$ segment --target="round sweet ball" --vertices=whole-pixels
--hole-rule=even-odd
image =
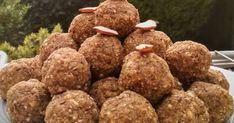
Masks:
[[[229,86],[230,88],[228,80],[226,78],[223,73],[217,70],[211,69],[209,69],[208,73],[204,79],[202,81],[215,84],[219,85],[224,88],[224,89],[229,90]]]
[[[49,104],[46,109],[45,118],[45,122],[48,123],[97,123],[98,120],[99,110],[94,100],[89,95],[82,91],[78,90],[71,90],[59,95],[54,96],[52,100]]]
[[[87,91],[89,89],[91,76],[90,67],[84,56],[76,51],[76,50],[69,48],[62,48],[53,52],[45,62],[42,68],[42,82],[45,83],[48,88],[50,93],[53,95],[61,93],[67,90],[71,90],[76,89]]]
[[[18,83],[11,87],[7,93],[7,110],[10,116],[11,122],[14,123],[44,123],[45,110],[51,98],[49,93],[45,85],[46,84],[44,84],[37,80],[30,80],[28,81],[23,81]]]
[[[167,51],[166,56],[166,60],[170,68],[173,75],[178,78],[181,82],[185,83],[199,79],[204,78],[210,67],[211,61],[212,60],[211,55],[208,49],[203,45],[202,44],[191,41],[181,41],[174,43]]]
[[[99,119],[99,123],[127,123],[131,122],[138,123],[158,123],[158,118],[154,108],[152,106],[145,98],[138,94],[134,92],[130,91],[125,91],[116,97],[108,99],[103,105],[100,112]]]
[[[106,1],[100,4],[98,8],[95,12],[95,25],[100,26],[108,27],[112,29],[117,31],[119,34],[119,36],[120,38],[124,38],[128,36],[133,30],[134,32],[135,26],[138,22],[139,24],[140,19],[138,11],[135,7],[126,0],[106,0]]]
[[[74,40],[78,45],[79,46],[89,37],[90,37],[96,34],[95,30],[92,28],[96,25],[94,24],[95,20],[95,16],[93,12],[91,13],[82,13],[76,16],[71,23],[68,31],[69,34]]]
[[[122,91],[117,82],[118,82],[118,79],[113,77],[109,77],[102,79],[94,83],[91,87],[90,91],[90,95],[94,98],[97,103],[97,104],[100,108],[104,102],[108,99],[119,95]]]
[[[132,33],[125,39],[124,43],[125,53],[126,55],[134,51],[135,51],[135,47],[141,44],[149,44],[154,45],[153,49],[154,53],[163,58],[165,58],[166,54],[166,50],[173,44],[171,40],[164,32],[158,31],[152,30],[154,31],[147,31],[139,29],[138,29]]]
[[[68,47],[75,49],[77,49],[77,45],[76,44],[73,40],[69,35],[68,33],[54,33],[50,35],[42,44],[40,48],[40,58],[43,62],[49,57],[51,53],[58,49]]]
[[[32,58],[24,58],[16,60],[14,60],[9,63],[1,70],[0,71],[0,94],[2,98],[2,99],[6,99],[6,94],[10,87],[11,87],[17,83],[22,81],[26,81],[30,79],[36,79],[41,80],[41,70],[42,64],[37,55],[36,57]]]
[[[123,56],[123,48],[120,41],[116,38],[117,37],[101,34],[97,34],[85,40],[85,41],[81,46],[78,52],[84,55],[84,56],[90,65],[93,79],[97,79],[95,80],[101,79],[106,77],[111,76],[115,74],[116,70],[118,70],[122,62]]]
[[[234,107],[233,106],[233,99],[232,97],[227,90],[223,89],[221,86],[217,85],[198,81],[198,82],[193,83],[190,89],[189,90],[194,92],[201,100],[203,100],[207,107],[208,107],[210,116],[210,123],[223,123],[229,120],[230,117],[232,116]]]
[[[124,64],[122,65],[122,69],[119,77],[119,81],[118,82],[121,87],[126,90],[131,90],[136,92],[140,94],[146,98],[152,103],[156,103],[165,95],[169,94],[173,87],[175,83],[174,82],[174,77],[173,77],[165,60],[153,53],[151,53],[143,54],[137,51],[134,51],[126,56],[124,60]]]
[[[209,123],[209,116],[208,109],[205,105],[203,101],[198,98],[195,94],[191,92],[187,92],[175,90],[173,90],[171,95],[169,96],[164,100],[162,102],[157,108],[156,110],[158,114],[159,122],[162,123]]]

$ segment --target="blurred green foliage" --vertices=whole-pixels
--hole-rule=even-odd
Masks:
[[[17,41],[17,37],[22,36],[22,31],[21,33],[20,29],[23,25],[23,18],[26,13],[28,9],[28,6],[21,4],[20,5],[20,0],[0,0],[0,43],[5,40],[12,41],[15,45]]]
[[[207,21],[214,5],[215,0],[130,0],[130,2],[134,4],[139,10],[141,17],[141,21],[145,20],[150,19],[158,20],[160,22],[159,26],[159,30],[163,30],[164,31],[174,40],[179,40],[183,39],[190,38],[193,36],[197,35],[199,30]]]
[[[22,58],[28,58],[33,57],[39,53],[39,50],[40,46],[45,39],[50,35],[50,33],[47,28],[42,28],[36,33],[32,33],[26,36],[24,40],[22,45],[20,45],[17,47],[12,46],[9,42],[6,42],[6,41],[0,44],[0,50],[5,51],[9,56],[9,60],[12,60]],[[63,31],[60,24],[57,24],[54,28],[51,33],[57,32],[61,32]]]
[[[28,33],[37,31],[39,28],[44,27],[48,28],[49,30],[53,28],[57,23],[60,23],[65,31],[67,31],[70,24],[73,19],[78,13],[78,9],[83,7],[96,6],[98,5],[99,1],[100,0],[21,0],[22,3],[25,4],[29,5],[30,7],[24,19],[24,26],[22,30],[27,34]]]
[[[234,5],[234,0],[216,0],[213,11],[211,13],[209,18],[207,22],[199,31],[200,32],[198,36],[197,35],[197,40],[201,41],[203,43],[208,46],[212,50],[234,50]]]

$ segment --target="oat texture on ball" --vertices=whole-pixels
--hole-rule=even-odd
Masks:
[[[224,88],[224,89],[229,90],[229,86],[230,86],[228,81],[222,72],[218,71],[219,70],[210,69],[209,70],[206,76],[202,81],[210,83],[219,85]]]
[[[142,53],[138,51],[134,51],[126,56],[123,63],[122,68],[118,82],[121,87],[126,90],[131,90],[136,92],[142,95],[153,103],[156,103],[162,97],[167,94],[169,94],[173,87],[174,81],[174,77],[173,77],[165,60],[153,53]],[[144,51],[144,47],[143,46],[143,51]]]
[[[52,100],[47,107],[45,117],[45,123],[97,123],[98,120],[99,110],[94,100],[89,95],[82,91],[78,90],[71,90],[73,91],[68,91],[62,94],[54,96]]]
[[[208,107],[210,116],[210,123],[224,123],[229,120],[230,117],[232,116],[234,107],[232,97],[227,90],[223,89],[221,86],[203,82],[199,81],[194,83],[193,83],[190,89],[189,90],[194,92],[200,99],[204,101],[205,105]]]
[[[114,77],[109,77],[102,79],[96,82],[91,86],[90,93],[93,98],[94,98],[97,103],[97,104],[100,108],[104,102],[108,99],[119,95],[122,91],[122,90],[118,84],[118,79]]]
[[[117,31],[119,34],[119,36],[118,37],[122,39],[123,38],[127,37],[135,28],[135,25],[140,22],[138,10],[131,4],[126,0],[106,0],[106,1],[100,4],[95,12],[95,25],[98,26],[103,26],[108,27],[112,29]]]
[[[51,98],[49,93],[45,85],[46,84],[44,84],[37,80],[31,80],[25,81],[20,82],[11,87],[7,93],[7,110],[10,116],[11,122],[14,123],[44,123],[45,110]]]
[[[85,90],[83,91],[88,91],[90,84],[90,79],[91,75],[90,71],[90,67],[84,56],[76,51],[76,50],[69,48],[62,48],[53,52],[50,56],[44,63],[42,70],[43,74],[42,75],[42,82],[45,83],[49,90],[51,94],[58,94],[63,92],[67,90],[76,89]]]
[[[78,52],[84,55],[84,56],[90,65],[93,79],[101,79],[115,74],[115,73],[119,68],[122,62],[123,56],[123,48],[120,41],[114,35],[113,37],[113,32],[115,32],[115,31],[104,27],[100,28],[99,29],[100,25],[96,30],[98,33],[95,35],[85,40],[85,41],[81,46]]]
[[[42,44],[40,48],[40,59],[44,62],[50,55],[52,53],[56,50],[62,48],[69,47],[75,49],[77,49],[76,43],[73,40],[68,34],[69,33],[54,33],[50,35]]]
[[[42,64],[39,58],[39,56],[37,56],[33,58],[24,58],[16,60],[14,60],[7,64],[0,72],[0,94],[3,99],[6,99],[6,94],[10,87],[11,87],[21,81],[26,81],[32,78],[35,79],[41,80],[41,70]]]
[[[95,30],[92,28],[95,26],[94,21],[95,23],[95,18],[94,11],[98,8],[94,7],[89,7],[87,8],[83,8],[78,11],[82,12],[74,18],[70,25],[68,32],[69,34],[74,40],[78,45],[78,48],[87,38],[92,36],[95,35]]]
[[[160,123],[209,123],[209,117],[208,108],[206,107],[204,102],[197,97],[194,93],[190,92],[188,92],[173,90],[171,95],[164,100],[163,100],[162,104],[159,105],[156,110],[158,114],[159,120]]]
[[[135,47],[141,44],[150,44],[154,46],[153,51],[154,49],[154,53],[163,58],[165,58],[166,52],[167,49],[173,44],[170,38],[163,32],[159,31],[155,31],[153,27],[153,29],[150,28],[152,25],[147,25],[145,26],[140,28],[135,31],[128,36],[125,40],[123,45],[125,49],[125,55],[126,55],[134,51],[135,51]],[[145,28],[149,28],[150,30],[145,30]],[[145,22],[141,24],[148,23],[146,22]]]
[[[99,119],[99,123],[128,123],[132,122],[137,123],[159,123],[158,120],[158,118],[154,108],[152,106],[145,98],[138,94],[134,92],[130,91],[125,91],[116,97],[108,99],[103,105],[101,109]]]
[[[211,55],[208,49],[203,45],[202,44],[191,41],[181,41],[174,43],[167,51],[166,56],[166,60],[168,64],[173,75],[179,79],[183,84],[188,84],[188,83],[197,79],[201,79],[204,78],[210,67],[211,61]]]

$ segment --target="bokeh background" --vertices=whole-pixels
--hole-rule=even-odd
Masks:
[[[210,50],[230,50],[234,49],[234,0],[128,0],[138,8],[141,16],[141,22],[150,19],[159,21],[160,23],[157,29],[163,31],[169,35],[174,42],[177,41],[189,39],[205,44]],[[78,14],[79,14],[78,9],[83,7],[96,6],[102,1],[94,0],[0,0],[0,50],[7,52],[11,59],[15,59],[23,57],[30,57],[35,56],[38,52],[38,47],[49,34],[53,32],[67,32],[69,26],[73,18]]]

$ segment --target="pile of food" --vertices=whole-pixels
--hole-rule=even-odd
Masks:
[[[81,14],[75,17],[67,33],[55,33],[49,36],[43,43],[40,49],[40,54],[33,58],[18,59],[7,64],[0,72],[0,94],[7,104],[7,109],[12,123],[103,123],[224,123],[230,118],[233,112],[233,100],[229,92],[229,84],[225,77],[221,72],[210,69],[211,59],[211,55],[206,47],[202,44],[191,41],[178,41],[173,44],[172,40],[163,32],[155,30],[157,26],[157,22],[150,20],[140,23],[138,10],[126,0],[107,0],[96,7],[89,7],[80,9]]]

